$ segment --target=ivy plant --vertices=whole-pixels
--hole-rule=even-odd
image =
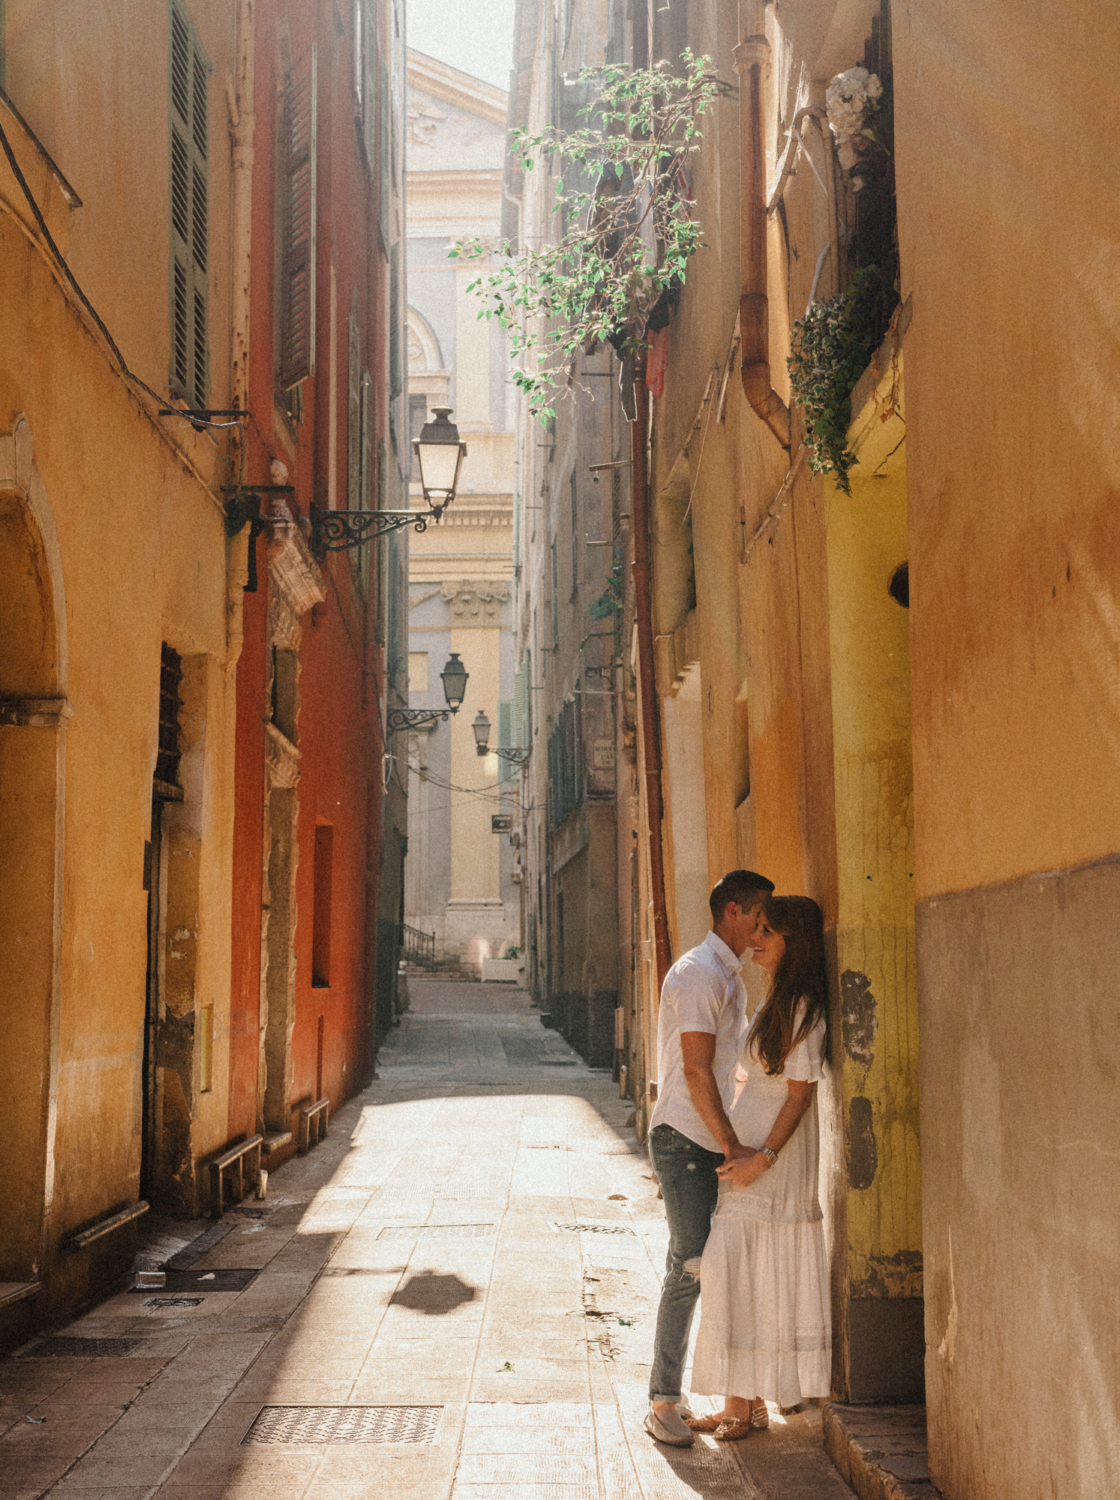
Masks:
[[[894,297],[877,266],[861,266],[848,287],[827,301],[812,303],[805,316],[793,324],[790,356],[787,361],[793,392],[804,419],[810,469],[815,473],[833,473],[840,489],[850,494],[849,470],[856,460],[847,446],[847,433],[852,419],[851,394],[885,333]]]
[[[554,417],[556,393],[570,388],[572,359],[581,348],[588,353],[606,339],[623,358],[634,353],[644,339],[647,317],[660,298],[684,280],[688,261],[700,245],[701,226],[693,215],[682,168],[701,142],[700,119],[725,87],[713,71],[710,58],[684,51],[682,76],[675,76],[664,62],[651,69],[629,71],[617,66],[583,70],[578,79],[595,91],[593,102],[580,111],[589,124],[573,131],[513,132],[511,148],[526,172],[547,171],[556,179],[552,215],[557,232],[537,247],[494,244],[477,237],[455,243],[449,257],[480,262],[480,275],[467,287],[484,301],[479,317],[497,317],[509,333],[514,382],[527,399],[530,412],[545,422]]]

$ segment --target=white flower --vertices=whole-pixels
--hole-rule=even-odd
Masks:
[[[868,109],[882,96],[881,80],[862,66],[857,66],[835,76],[826,89],[826,105],[830,127],[838,143],[842,143],[860,135]]]

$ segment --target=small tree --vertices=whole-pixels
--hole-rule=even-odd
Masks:
[[[702,139],[698,121],[723,89],[707,58],[684,51],[684,76],[674,77],[664,62],[649,70],[584,69],[579,79],[594,86],[597,98],[582,111],[593,123],[571,133],[552,128],[537,136],[514,131],[510,148],[528,172],[545,163],[557,170],[554,208],[561,229],[556,239],[537,248],[514,248],[508,241],[495,248],[501,259],[493,264],[494,247],[477,237],[456,243],[449,257],[490,262],[468,289],[484,299],[480,317],[496,317],[510,333],[515,382],[528,400],[530,412],[546,422],[555,415],[555,393],[570,386],[573,356],[607,339],[623,359],[643,342],[648,315],[663,295],[685,278],[688,261],[700,244],[700,224],[692,215],[682,168]]]

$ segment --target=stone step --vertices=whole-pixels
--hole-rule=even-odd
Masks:
[[[822,1408],[824,1444],[838,1471],[862,1500],[942,1500],[941,1493],[929,1478],[925,1406],[848,1406],[830,1402]]]

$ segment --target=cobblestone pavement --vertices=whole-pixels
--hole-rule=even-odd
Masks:
[[[244,1204],[199,1238],[167,1221],[149,1247],[150,1261],[178,1266],[161,1293],[121,1291],[61,1331],[0,1362],[0,1493],[12,1500],[48,1495],[64,1500],[359,1500],[742,1500],[852,1500],[822,1448],[819,1412],[777,1417],[769,1431],[726,1446],[702,1437],[690,1451],[658,1447],[641,1429],[665,1229],[655,1185],[608,1073],[589,1070],[516,991],[500,986],[412,981],[413,1008],[382,1054],[379,1080],[337,1111],[325,1142],[272,1175],[266,1204]]]

